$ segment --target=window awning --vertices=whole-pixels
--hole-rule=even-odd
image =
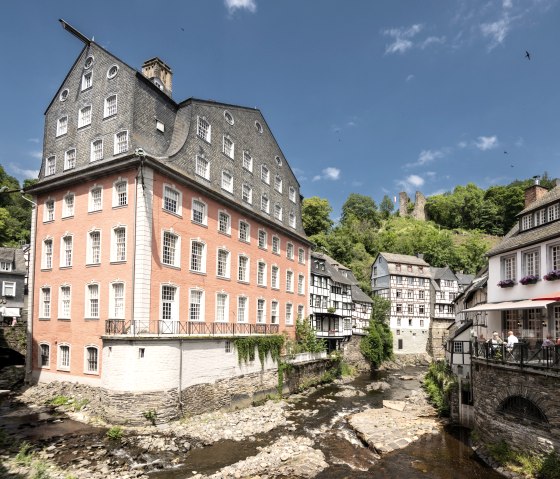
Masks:
[[[536,308],[545,308],[550,304],[556,302],[555,300],[523,300],[519,301],[509,301],[497,303],[486,303],[475,306],[475,307],[463,310],[462,312],[494,311],[501,310],[527,309]]]
[[[534,301],[547,300],[558,301],[556,302],[560,301],[560,291],[549,294],[533,298],[531,299]]]
[[[20,317],[20,308],[8,307],[3,307],[1,308],[0,309],[0,313],[5,317]]]

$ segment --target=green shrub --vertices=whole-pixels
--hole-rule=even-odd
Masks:
[[[121,427],[119,426],[113,426],[106,432],[106,436],[111,440],[119,440],[121,439],[123,435],[123,431]]]
[[[439,415],[444,416],[448,416],[450,412],[450,406],[449,399],[451,390],[457,385],[456,379],[444,361],[436,361],[431,363],[422,385],[428,395],[430,400],[437,410]]]
[[[269,335],[267,336],[252,336],[234,339],[234,344],[237,350],[239,363],[253,361],[255,360],[255,350],[257,350],[260,362],[263,367],[265,359],[269,354],[273,361],[278,361],[285,341],[285,337],[281,335]]]
[[[66,396],[61,395],[57,395],[52,399],[48,401],[47,400],[47,404],[54,406],[58,406],[67,405],[72,401],[72,399]]]
[[[48,467],[46,463],[42,461],[34,461],[32,467],[33,471],[31,477],[31,479],[49,479],[52,477],[51,476],[48,471]]]
[[[544,457],[540,469],[540,477],[544,479],[560,479],[560,456],[553,451]]]
[[[143,416],[153,425],[157,424],[156,423],[157,415],[157,411],[153,409],[150,409],[150,410],[143,412]]]
[[[16,463],[20,465],[26,466],[30,465],[33,459],[33,453],[31,444],[27,442],[23,442],[20,446],[19,450],[15,458]]]

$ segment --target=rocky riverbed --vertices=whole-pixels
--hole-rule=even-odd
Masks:
[[[1,456],[0,477],[18,479],[28,477],[38,468],[46,468],[51,479],[87,479],[148,478],[157,470],[179,470],[177,477],[171,472],[160,477],[229,478],[259,477],[264,478],[289,477],[312,478],[340,462],[340,458],[327,458],[321,449],[322,441],[320,435],[331,434],[334,420],[350,426],[359,438],[375,452],[361,467],[365,471],[379,455],[406,446],[424,435],[439,432],[440,425],[422,390],[417,388],[419,376],[408,377],[416,385],[409,390],[401,385],[408,380],[401,375],[399,390],[392,390],[391,381],[371,381],[355,386],[346,379],[324,393],[314,389],[281,401],[269,401],[262,405],[228,413],[220,412],[206,414],[163,425],[139,427],[123,427],[117,437],[110,439],[107,433],[110,427],[96,419],[96,400],[84,404],[88,391],[73,384],[52,384],[32,388],[19,395],[13,395],[5,401],[0,411],[5,446]],[[214,472],[206,473],[181,466],[190,455],[209,447],[220,447],[224,443],[254,444],[240,460],[233,460]],[[313,424],[340,401],[354,405],[351,414],[339,410],[331,422],[324,422],[313,431],[304,431],[302,424]],[[360,407],[356,401],[367,406],[369,398],[390,393],[397,399],[380,407]],[[23,440],[29,440],[34,452],[28,461],[16,460],[16,455]],[[27,414],[39,419],[35,428],[20,428],[22,421],[13,420],[19,414],[22,418]],[[55,408],[44,406],[47,401],[59,396],[72,397],[71,401]],[[41,430],[51,431],[46,434],[32,434]]]

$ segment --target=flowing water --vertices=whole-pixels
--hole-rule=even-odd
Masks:
[[[175,469],[150,473],[150,479],[182,479],[190,477],[194,471],[205,474],[211,474],[226,466],[257,454],[257,447],[267,445],[283,434],[305,435],[313,439],[316,447],[324,452],[329,467],[317,476],[318,479],[406,478],[467,479],[496,479],[502,477],[477,459],[468,444],[468,430],[460,427],[448,427],[440,434],[422,438],[405,448],[380,457],[365,446],[348,426],[345,417],[371,407],[382,407],[382,399],[402,400],[419,387],[418,380],[407,380],[399,378],[404,375],[416,377],[422,370],[414,367],[394,373],[377,373],[373,377],[368,374],[361,375],[347,385],[335,384],[320,388],[311,394],[295,401],[289,419],[295,423],[290,428],[280,427],[272,431],[241,442],[231,441],[220,441],[210,446],[190,451]],[[369,383],[380,380],[387,381],[392,387],[384,392],[369,392],[362,396],[343,397],[336,395],[351,387],[364,392]]]

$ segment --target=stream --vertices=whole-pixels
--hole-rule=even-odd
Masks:
[[[442,433],[424,437],[404,448],[385,455],[381,457],[363,445],[361,441],[348,426],[346,416],[370,408],[381,408],[383,399],[402,400],[421,386],[416,378],[425,370],[418,368],[408,368],[404,370],[359,375],[350,383],[329,385],[295,399],[289,417],[293,424],[279,427],[270,432],[240,442],[223,440],[203,448],[191,450],[175,468],[149,473],[150,479],[181,479],[190,477],[195,473],[210,475],[229,465],[255,455],[259,452],[258,447],[266,446],[282,435],[291,434],[304,435],[314,440],[314,447],[323,451],[329,467],[318,475],[316,479],[350,478],[354,479],[388,478],[495,479],[503,477],[478,460],[468,444],[469,430],[460,427],[447,426]],[[341,393],[351,388],[366,393],[366,386],[373,381],[387,381],[392,387],[384,392],[370,391],[361,396],[344,397]],[[402,379],[408,376],[416,379]]]

